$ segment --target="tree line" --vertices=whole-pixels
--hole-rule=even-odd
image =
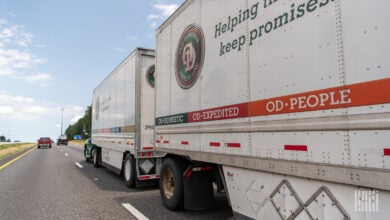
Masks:
[[[10,139],[5,139],[7,138],[3,135],[1,135],[0,138],[0,142],[10,142]]]
[[[68,139],[73,139],[75,135],[81,135],[82,137],[82,139],[86,139],[90,137],[91,135],[91,122],[92,112],[92,108],[91,106],[87,106],[87,109],[85,113],[84,117],[80,118],[75,124],[71,125],[70,124],[66,130],[65,131],[66,136],[67,134]]]

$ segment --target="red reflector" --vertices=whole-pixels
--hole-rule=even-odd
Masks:
[[[156,140],[156,143],[161,143],[161,141],[160,140]]]
[[[210,167],[201,167],[201,171],[209,171],[213,170],[213,167],[209,166]]]
[[[147,146],[142,148],[145,150],[153,150],[153,146]]]
[[[384,151],[384,155],[386,156],[390,156],[390,148],[385,148]]]
[[[226,146],[229,147],[236,148],[240,148],[240,143],[226,143]]]
[[[189,142],[187,141],[182,141],[181,144],[184,145],[189,145]]]
[[[163,143],[165,144],[169,144],[169,141],[168,140],[164,140]]]
[[[185,174],[186,178],[190,178],[190,176],[191,176],[193,171],[191,170],[193,169],[189,169],[187,173]]]
[[[284,150],[299,151],[307,151],[307,146],[305,145],[285,145],[284,148]]]
[[[147,155],[144,153],[145,152],[141,153],[141,157],[145,157]]]
[[[151,157],[152,156],[152,152],[148,152],[148,157]]]
[[[139,180],[143,180],[150,179],[150,176],[148,175],[144,175],[146,176],[139,176]]]
[[[157,175],[154,177],[159,178],[160,178],[160,175]]]
[[[212,147],[220,147],[221,144],[218,142],[211,142],[208,144]]]

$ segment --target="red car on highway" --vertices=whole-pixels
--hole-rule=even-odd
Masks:
[[[50,137],[40,137],[38,141],[37,147],[38,149],[42,147],[46,147],[51,148],[52,139],[51,141]]]

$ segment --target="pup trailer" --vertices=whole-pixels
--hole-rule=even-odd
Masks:
[[[95,167],[103,166],[117,173],[123,175],[125,185],[129,187],[135,187],[148,185],[159,178],[159,172],[161,165],[161,158],[163,154],[154,151],[154,111],[155,107],[154,74],[155,51],[142,48],[137,48],[112,72],[93,90],[92,119],[92,130],[91,139],[86,142],[85,149],[85,154],[87,161],[91,156]]]
[[[213,207],[214,186],[220,192],[226,192],[236,218],[265,219],[388,219],[390,215],[390,98],[390,27],[387,17],[390,1],[384,0],[365,1],[357,0],[238,0],[204,1],[188,0],[156,30],[156,103],[155,136],[156,150],[166,153],[161,169],[160,192],[164,205],[169,209],[200,209]]]

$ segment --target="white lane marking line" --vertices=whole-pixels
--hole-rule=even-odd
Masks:
[[[66,156],[68,157],[69,156],[66,152],[65,155]]]
[[[150,220],[146,217],[140,212],[135,208],[128,203],[123,203],[122,206],[126,208],[129,212],[139,220]]]
[[[77,162],[75,162],[75,166],[76,164],[79,168],[83,168],[83,166]]]

